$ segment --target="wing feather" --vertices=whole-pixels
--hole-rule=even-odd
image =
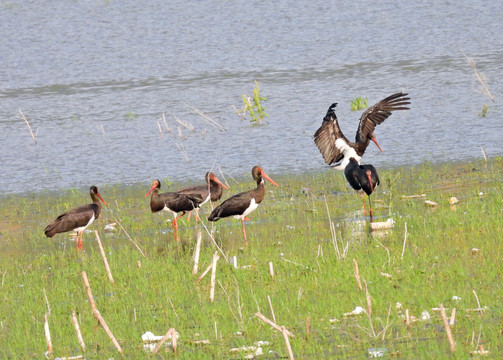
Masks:
[[[356,142],[364,141],[369,138],[374,131],[375,127],[380,124],[392,114],[392,111],[403,110],[407,110],[410,108],[406,106],[410,104],[409,98],[407,93],[400,92],[387,97],[369,108],[362,114],[356,136]]]
[[[314,133],[314,141],[325,161],[329,165],[342,160],[343,154],[336,146],[336,140],[341,138],[347,140],[340,129],[334,109],[337,104],[334,102],[329,108],[320,128]]]

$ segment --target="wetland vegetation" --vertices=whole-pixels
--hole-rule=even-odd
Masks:
[[[489,351],[489,357],[502,357],[503,307],[502,295],[503,165],[502,157],[462,164],[422,165],[378,171],[382,182],[373,195],[374,221],[394,220],[394,228],[384,233],[369,232],[368,218],[361,212],[361,199],[347,186],[343,173],[329,170],[299,175],[277,175],[270,169],[265,169],[281,187],[268,187],[265,199],[247,223],[248,245],[244,248],[240,222],[233,219],[224,219],[213,225],[205,219],[211,210],[207,203],[201,210],[202,224],[182,218],[179,229],[180,242],[174,242],[170,221],[165,214],[151,214],[145,194],[150,184],[132,186],[96,184],[107,203],[100,217],[90,228],[99,231],[115,283],[108,280],[93,232],[83,234],[84,251],[76,252],[69,234],[62,234],[50,239],[44,237],[43,229],[55,216],[72,207],[89,202],[88,188],[52,193],[3,196],[0,205],[0,283],[2,303],[0,310],[0,358],[42,358],[48,349],[44,335],[44,317],[47,313],[53,348],[53,357],[120,358],[119,354],[93,315],[81,274],[86,271],[96,305],[121,347],[125,358],[143,358],[149,355],[141,336],[148,331],[161,336],[173,327],[178,333],[176,358],[183,359],[289,358],[284,336],[254,315],[258,312],[294,333],[290,343],[295,358],[359,358],[383,355],[387,358],[468,358],[475,351]],[[216,269],[214,302],[210,301],[210,273],[199,282],[198,277],[211,261],[216,250],[221,256]],[[231,190],[225,191],[222,199],[254,186],[247,173],[238,182],[227,178]],[[198,275],[193,275],[193,254],[199,232],[202,236]],[[440,303],[445,307],[455,347],[453,352],[439,310]],[[85,353],[81,350],[72,322],[75,310],[86,347]],[[170,346],[163,346],[155,356],[166,359],[174,357]],[[173,191],[188,184],[171,183],[165,178],[166,191]],[[104,232],[105,224],[117,223],[116,231]],[[226,262],[236,256],[237,268]]]

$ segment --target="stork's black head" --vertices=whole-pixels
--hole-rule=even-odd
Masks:
[[[333,103],[329,108],[327,112],[327,115],[325,116],[329,117],[332,116],[336,117],[335,111],[335,107],[336,107],[338,103]]]

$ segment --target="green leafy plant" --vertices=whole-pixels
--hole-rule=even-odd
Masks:
[[[253,95],[254,96],[250,97],[244,94],[242,96],[244,107],[240,110],[236,112],[242,115],[243,120],[247,113],[252,123],[261,123],[264,118],[269,116],[260,102],[267,101],[267,99],[260,95],[260,88],[256,80],[255,83],[255,87],[253,90]]]
[[[484,103],[484,104],[482,108],[481,113],[479,113],[480,118],[481,117],[485,117],[487,113],[488,109],[489,108],[487,104]]]
[[[368,98],[357,97],[359,98],[354,98],[351,102],[351,111],[357,111],[362,110],[368,108]]]

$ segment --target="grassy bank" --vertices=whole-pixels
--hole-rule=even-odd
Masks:
[[[118,340],[126,358],[143,358],[148,354],[140,338],[147,330],[162,336],[172,327],[179,333],[177,355],[178,359],[243,358],[254,351],[230,352],[231,348],[250,346],[262,341],[263,358],[289,357],[283,335],[254,316],[258,311],[296,335],[290,341],[295,358],[363,358],[376,349],[388,357],[409,358],[466,358],[481,345],[495,358],[503,355],[503,303],[502,299],[503,161],[498,158],[461,165],[421,166],[380,171],[381,185],[373,196],[375,221],[395,220],[394,229],[385,233],[371,233],[358,196],[348,188],[341,172],[327,170],[319,173],[296,176],[275,176],[273,171],[265,169],[281,187],[269,187],[264,203],[251,216],[247,225],[248,245],[244,248],[240,222],[234,219],[223,219],[213,225],[206,221],[208,205],[201,212],[204,223],[223,252],[217,264],[215,301],[210,303],[210,273],[198,283],[197,278],[208,265],[217,249],[203,225],[181,220],[179,230],[180,242],[175,243],[165,214],[151,214],[145,194],[149,186],[98,186],[108,204],[91,228],[99,230],[115,282],[109,283],[93,232],[84,234],[84,252],[77,253],[67,233],[48,240],[42,230],[55,216],[71,207],[89,202],[88,189],[66,191],[62,194],[38,194],[3,198],[0,205],[0,283],[2,302],[0,311],[0,358],[42,357],[47,348],[44,332],[44,315],[50,311],[48,317],[55,357],[82,355],[71,319],[72,312],[76,311],[89,358],[121,357],[93,315],[81,274],[87,273],[97,308]],[[436,310],[442,303],[449,318],[456,309],[452,333],[456,348],[453,356],[440,312]],[[231,180],[223,197],[255,186],[248,174],[238,183]],[[192,275],[194,250],[198,231],[202,234],[202,248],[198,275]],[[119,223],[115,232],[105,233],[104,225],[113,222]],[[224,256],[237,256],[237,269],[226,263]],[[157,356],[173,357],[170,347],[162,347]],[[359,306],[367,312],[359,315],[345,315]],[[355,277],[355,262],[358,266],[362,291]],[[460,202],[451,206],[448,201],[454,195]],[[425,200],[435,201],[439,206],[426,206]],[[274,277],[270,275],[269,262],[274,268]],[[131,239],[135,241],[146,256],[133,245]],[[169,191],[186,184],[173,184]],[[404,197],[422,194],[426,197]]]

